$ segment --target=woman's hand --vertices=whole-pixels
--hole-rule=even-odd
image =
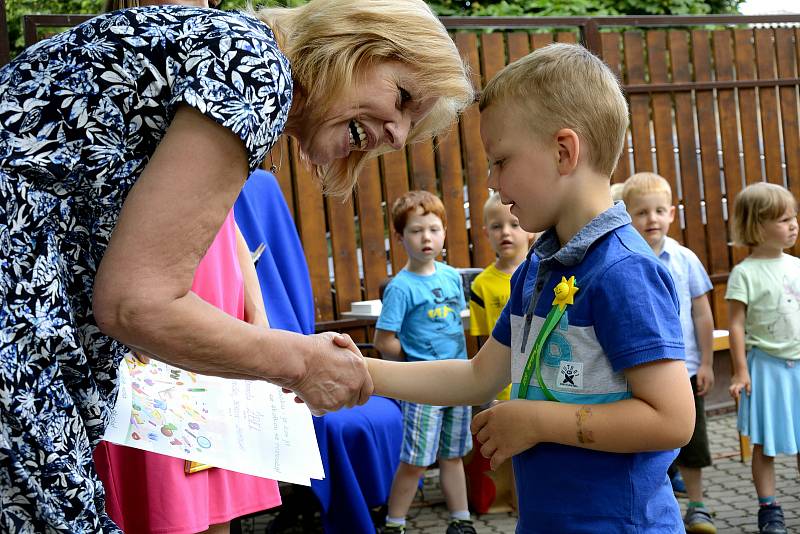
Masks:
[[[537,444],[538,440],[535,435],[535,421],[533,421],[536,402],[521,400],[511,400],[498,403],[479,413],[472,419],[471,430],[481,444],[480,453],[490,460],[491,469],[496,470],[501,464],[515,455]]]
[[[296,383],[285,385],[284,388],[293,391],[301,402],[305,402],[314,415],[320,415],[346,407],[350,407],[366,403],[373,391],[373,384],[362,355],[349,336],[331,332],[307,336],[309,347],[305,355],[305,373]]]
[[[747,395],[750,395],[751,391],[751,380],[747,369],[734,374],[731,380],[731,384],[729,388],[729,393],[734,399],[739,400],[742,389],[744,389]]]

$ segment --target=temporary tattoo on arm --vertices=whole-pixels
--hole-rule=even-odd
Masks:
[[[576,412],[577,428],[577,437],[580,444],[590,444],[595,442],[592,431],[584,428],[584,425],[592,415],[592,411],[590,407],[586,406],[580,406]]]

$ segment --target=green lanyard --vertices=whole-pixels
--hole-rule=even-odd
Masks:
[[[532,375],[536,374],[537,382],[547,400],[559,402],[557,398],[552,394],[545,384],[541,372],[541,353],[547,340],[552,332],[559,323],[566,310],[566,306],[573,303],[573,296],[579,289],[575,284],[575,276],[571,276],[569,280],[562,276],[562,281],[554,287],[555,298],[552,306],[538,334],[527,360],[522,376],[518,391],[517,399],[527,399],[527,394]]]

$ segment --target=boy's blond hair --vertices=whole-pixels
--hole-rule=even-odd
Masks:
[[[502,206],[502,202],[500,196],[497,192],[492,191],[483,206],[483,224],[486,225],[488,221],[488,212],[497,207]]]
[[[775,184],[763,182],[747,186],[736,196],[733,207],[732,228],[732,236],[735,244],[746,246],[758,246],[764,242],[762,226],[765,222],[777,220],[790,208],[797,210],[797,201],[789,191],[783,187]]]
[[[438,217],[442,222],[442,226],[446,229],[446,212],[443,204],[439,197],[425,190],[412,190],[404,194],[395,200],[391,210],[392,222],[395,232],[402,235],[404,231],[410,213],[414,213],[418,208],[422,208],[422,215],[426,215],[432,213]]]
[[[482,93],[479,106],[481,111],[493,104],[517,105],[525,114],[525,120],[541,139],[547,141],[560,129],[569,128],[577,133],[584,147],[588,149],[589,162],[593,169],[609,177],[613,172],[622,150],[628,124],[628,108],[617,78],[603,62],[581,45],[561,44],[547,45],[508,65],[489,81]]]
[[[669,182],[663,177],[655,173],[649,172],[640,172],[629,177],[624,183],[624,187],[622,193],[622,200],[629,206],[635,197],[652,193],[664,193],[668,204],[672,205],[672,191]]]
[[[415,99],[438,98],[432,110],[409,130],[407,144],[423,140],[448,129],[463,109],[474,101],[474,92],[467,70],[453,41],[440,21],[423,0],[313,0],[294,8],[273,7],[251,12],[271,28],[282,51],[290,61],[295,84],[303,93],[306,108],[322,114],[371,66],[386,61],[399,61],[412,69]],[[345,195],[350,193],[366,160],[392,149],[380,147],[370,152],[353,151],[347,159],[337,160],[329,166],[315,168],[326,192]]]

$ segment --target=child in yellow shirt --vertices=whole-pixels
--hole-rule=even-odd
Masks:
[[[511,289],[511,276],[517,267],[524,261],[529,248],[539,234],[529,233],[521,228],[517,217],[512,214],[509,206],[503,205],[497,193],[491,193],[483,208],[484,229],[490,244],[497,256],[496,261],[485,268],[472,282],[470,294],[470,335],[489,337],[500,314],[509,298]],[[498,395],[497,400],[509,400],[510,384]]]

